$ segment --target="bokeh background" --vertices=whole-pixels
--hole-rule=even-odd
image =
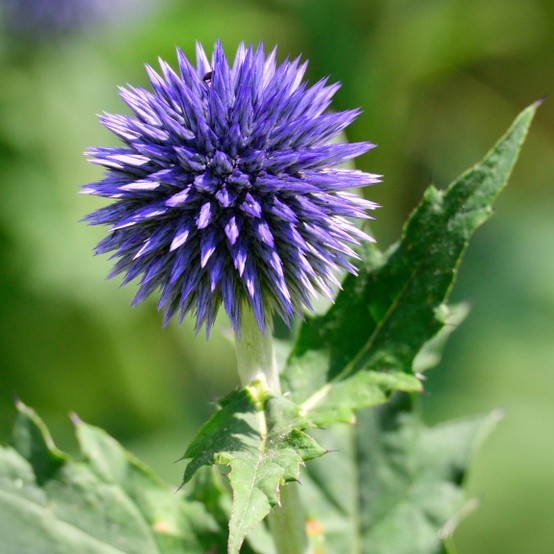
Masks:
[[[7,442],[14,416],[12,398],[15,393],[44,417],[61,447],[74,450],[67,413],[74,410],[86,421],[102,426],[174,484],[179,482],[182,466],[172,462],[182,454],[189,438],[213,410],[213,402],[236,384],[234,354],[225,320],[220,321],[207,345],[203,336],[195,337],[190,321],[163,329],[153,300],[129,309],[134,286],[119,289],[117,280],[105,281],[110,265],[105,257],[92,257],[92,248],[105,232],[78,222],[101,202],[78,194],[79,186],[100,177],[100,170],[86,163],[81,152],[89,146],[115,144],[113,137],[96,121],[96,113],[126,111],[115,89],[121,84],[147,85],[143,62],[155,64],[158,55],[174,64],[176,44],[191,56],[197,39],[209,48],[218,36],[230,54],[240,41],[279,46],[279,59],[301,54],[310,60],[308,76],[311,82],[327,75],[343,84],[334,104],[336,110],[359,106],[364,112],[348,131],[349,140],[371,140],[380,146],[359,160],[364,170],[385,174],[384,183],[367,191],[368,196],[382,204],[372,231],[383,249],[398,237],[402,223],[431,181],[441,188],[470,165],[478,161],[523,107],[554,90],[554,3],[549,0],[236,0],[126,1],[123,7],[115,0],[109,13],[71,31],[65,28],[49,35],[45,20],[30,34],[4,19],[0,31],[0,441]],[[441,364],[430,374],[423,406],[429,423],[502,408],[506,418],[477,454],[468,486],[480,500],[479,511],[461,524],[454,537],[459,554],[552,554],[554,547],[554,102],[546,101],[538,114],[511,183],[499,201],[494,219],[479,230],[463,262],[453,297],[471,303],[471,314],[450,341]]]

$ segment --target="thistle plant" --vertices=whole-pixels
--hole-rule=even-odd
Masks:
[[[173,493],[105,433],[74,418],[83,459],[77,461],[56,449],[37,414],[19,402],[14,447],[0,449],[0,513],[13,518],[15,531],[7,539],[7,552],[78,552],[278,554],[329,553],[436,554],[448,550],[455,523],[467,505],[462,486],[471,452],[497,414],[427,428],[420,419],[416,399],[423,388],[423,372],[436,363],[443,340],[461,320],[465,308],[447,304],[458,264],[474,230],[489,216],[491,204],[507,181],[538,104],[526,108],[484,160],[441,191],[431,186],[405,225],[400,241],[382,254],[359,226],[377,206],[352,190],[379,182],[380,176],[343,167],[374,145],[342,142],[342,133],[359,111],[330,112],[330,102],[338,87],[322,80],[310,86],[304,80],[306,64],[297,59],[276,63],[276,52],[240,45],[230,64],[218,41],[210,58],[199,44],[194,65],[177,49],[177,72],[162,60],[160,74],[147,65],[150,90],[128,86],[119,92],[133,115],[102,114],[101,122],[123,142],[118,146],[88,150],[90,160],[106,169],[102,180],[84,186],[82,192],[109,199],[109,203],[86,218],[91,225],[108,225],[107,236],[97,245],[97,254],[111,253],[116,262],[111,275],[123,274],[122,284],[138,279],[137,304],[158,291],[164,323],[191,315],[208,336],[222,305],[235,334],[240,386],[219,401],[217,410],[188,446],[182,458],[186,463],[181,491]],[[295,316],[303,319],[285,362],[278,367],[273,349],[272,322],[276,316],[290,326]],[[323,316],[308,315],[319,294],[335,302]],[[16,522],[23,517],[29,523],[24,532]]]

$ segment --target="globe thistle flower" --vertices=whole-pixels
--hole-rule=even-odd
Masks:
[[[15,35],[22,36],[38,41],[50,38],[54,36],[63,36],[70,32],[88,28],[102,22],[110,22],[118,19],[123,11],[130,12],[131,8],[135,12],[145,4],[145,0],[0,0],[0,10],[3,14],[8,31]]]
[[[115,252],[111,258],[119,258],[110,276],[125,273],[122,285],[140,276],[140,286],[133,302],[138,304],[158,288],[161,292],[158,309],[165,309],[164,325],[178,312],[180,323],[187,312],[195,313],[197,331],[204,323],[208,334],[221,303],[228,314],[235,332],[239,334],[242,305],[250,307],[262,332],[275,312],[287,323],[320,293],[332,298],[332,284],[340,285],[334,273],[343,270],[357,272],[350,259],[357,256],[350,246],[372,239],[354,225],[352,219],[365,219],[376,204],[346,190],[378,182],[378,175],[337,167],[371,148],[373,144],[332,142],[357,117],[359,111],[327,112],[330,100],[340,86],[324,79],[310,87],[302,80],[307,66],[298,59],[277,65],[275,49],[266,57],[262,46],[255,49],[241,45],[230,65],[218,40],[211,61],[197,44],[195,68],[178,48],[178,73],[160,59],[161,75],[146,65],[152,91],[128,86],[119,92],[134,116],[103,114],[99,120],[126,144],[122,147],[95,148],[87,152],[91,162],[108,169],[103,180],[84,186],[82,192],[115,200],[84,219],[93,225],[110,225],[109,235],[98,244],[97,253]]]

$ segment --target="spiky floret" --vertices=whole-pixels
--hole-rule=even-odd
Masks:
[[[113,252],[118,260],[110,276],[125,273],[123,284],[141,276],[134,304],[143,300],[157,289],[162,290],[158,308],[165,310],[164,325],[178,312],[180,323],[187,312],[195,312],[197,330],[204,324],[208,334],[220,305],[224,306],[235,332],[239,333],[242,305],[250,305],[263,332],[274,311],[288,322],[320,293],[332,298],[331,284],[339,285],[334,273],[341,270],[357,271],[349,259],[356,256],[350,245],[372,239],[353,224],[352,219],[363,219],[377,205],[346,190],[378,182],[380,176],[336,167],[370,149],[373,144],[331,142],[359,114],[357,110],[334,113],[325,112],[339,85],[328,85],[325,78],[309,88],[303,80],[306,64],[297,59],[276,65],[274,49],[266,58],[262,45],[256,49],[240,45],[231,66],[218,40],[210,62],[201,46],[197,44],[195,68],[178,48],[179,74],[160,59],[161,75],[146,65],[152,91],[133,87],[121,88],[120,94],[134,116],[103,114],[100,121],[125,143],[125,147],[95,148],[87,152],[92,162],[108,168],[104,180],[84,186],[82,192],[116,200],[85,218],[91,224],[110,224],[109,235],[98,244],[97,253]]]

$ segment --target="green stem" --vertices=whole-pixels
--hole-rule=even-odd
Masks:
[[[242,311],[240,337],[236,337],[235,343],[236,347],[238,371],[241,384],[245,387],[254,381],[260,380],[266,389],[277,394],[281,394],[279,375],[273,350],[273,345],[271,333],[271,329],[266,329],[266,333],[262,334],[251,308],[245,305]]]
[[[305,517],[303,508],[301,502],[297,483],[289,483],[281,487],[280,501],[281,505],[273,509],[268,517],[268,521],[276,549],[277,554],[307,554],[310,552],[308,548],[308,542],[305,529]]]
[[[252,310],[248,306],[244,306],[241,321],[241,330],[240,337],[236,337],[236,347],[239,376],[242,386],[246,386],[255,381],[260,381],[266,390],[277,394],[281,394],[279,375],[274,353],[271,329],[266,329],[265,335],[260,330]],[[296,483],[290,483],[281,487],[280,498],[280,505],[273,509],[268,518],[269,523],[277,554],[308,554],[308,542],[305,529],[305,518]]]

